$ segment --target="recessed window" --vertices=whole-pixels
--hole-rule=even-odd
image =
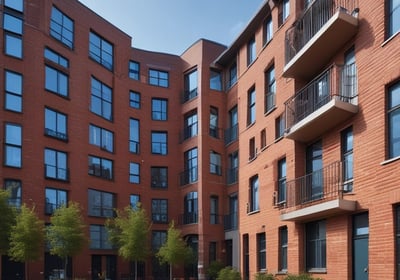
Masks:
[[[74,40],[74,22],[67,16],[55,7],[52,7],[51,17],[50,24],[50,35],[65,45],[72,49],[73,48]]]
[[[261,271],[266,270],[266,235],[263,231],[263,233],[258,233],[257,236],[257,255],[258,267],[258,271]]]
[[[112,97],[113,99],[112,89],[98,80],[92,77],[91,82],[91,101],[90,108],[92,112],[108,120],[112,120]]]
[[[287,267],[288,259],[288,230],[286,226],[279,228],[279,271],[287,271],[288,265]]]
[[[261,129],[260,136],[260,146],[261,150],[265,149],[267,145],[266,144],[266,131],[265,127],[262,131]]]
[[[314,269],[326,269],[326,222],[323,220],[320,221],[312,222],[305,224],[306,236],[306,267],[307,271]]]
[[[152,215],[152,222],[157,223],[168,223],[168,201],[165,199],[152,199],[152,209],[151,207]]]
[[[140,121],[137,119],[135,119],[131,118],[129,124],[129,151],[133,153],[138,154],[139,152],[140,136],[139,138],[140,126]]]
[[[22,194],[21,196],[22,191],[21,180],[7,179],[5,181],[4,179],[4,184],[5,190],[9,192],[8,204],[14,207],[19,208],[20,208],[22,199]]]
[[[17,11],[22,13],[24,10],[24,1],[22,0],[4,0],[4,6],[8,8],[10,8]]]
[[[210,118],[209,131],[209,135],[215,138],[219,138],[218,118],[218,108],[214,107],[210,107]]]
[[[164,189],[168,187],[168,168],[166,167],[151,167],[151,187],[154,188],[160,188]]]
[[[286,201],[286,158],[285,158],[278,160],[278,203],[282,203]]]
[[[152,120],[158,120],[163,121],[167,120],[168,116],[168,100],[164,99],[153,98],[152,101]]]
[[[388,88],[388,110],[387,114],[388,120],[388,136],[389,158],[394,158],[400,156],[400,130],[398,129],[400,126],[400,82],[398,82]]]
[[[67,191],[59,189],[50,188],[46,188],[45,191],[46,202],[45,205],[45,214],[49,215],[53,214],[55,210],[63,206],[67,206],[68,201],[67,198]]]
[[[96,34],[92,32],[90,32],[89,37],[89,56],[94,60],[109,70],[113,71],[113,45],[109,42],[103,38]]]
[[[230,184],[236,183],[238,180],[238,151],[236,151],[230,154],[229,153],[228,160],[229,168],[227,172],[227,183]]]
[[[68,82],[69,79],[67,75],[59,70],[52,67],[46,65],[45,68],[45,86],[46,90],[53,92],[64,97],[68,96],[69,89]]]
[[[5,70],[5,75],[5,109],[8,110],[16,112],[22,112],[22,91],[23,87],[22,82],[23,82],[22,75],[18,73]]]
[[[130,61],[129,64],[129,77],[134,80],[140,80],[140,65],[139,63],[134,61]]]
[[[111,160],[94,156],[88,156],[88,174],[110,180],[113,179],[113,163]]]
[[[389,8],[388,10],[389,14],[389,37],[393,35],[399,31],[400,29],[400,1],[396,0],[388,0],[388,4]]]
[[[275,123],[275,139],[277,140],[283,137],[284,136],[285,128],[285,119],[283,114],[276,118]]]
[[[275,71],[274,66],[271,66],[265,73],[264,78],[265,76],[265,90],[266,88],[265,95],[265,113],[267,113],[271,111],[271,110],[275,108],[276,101],[276,90]]]
[[[141,98],[140,93],[132,91],[130,91],[130,107],[136,109],[140,109]]]
[[[22,167],[22,127],[19,125],[7,123],[5,126],[5,140],[4,163],[5,165],[11,167]]]
[[[225,144],[228,144],[238,139],[238,120],[237,105],[236,105],[228,112],[229,118],[229,125],[228,129],[225,130]]]
[[[280,4],[279,5],[279,14],[278,21],[280,27],[286,20],[289,16],[290,12],[290,1],[288,0],[281,0]]]
[[[248,91],[247,110],[247,124],[248,126],[254,123],[256,119],[256,95],[255,86]]]
[[[260,210],[259,209],[259,182],[257,174],[256,176],[253,176],[250,180],[250,185],[249,204],[249,211],[251,212]]]
[[[166,155],[167,155],[168,151],[167,134],[167,132],[152,132],[151,135],[151,150],[153,154]]]
[[[268,42],[272,40],[273,36],[273,24],[272,17],[270,16],[265,20],[264,27],[264,45],[268,43]]]
[[[22,51],[23,49],[22,44],[23,26],[23,22],[22,18],[6,13],[4,13],[3,16],[4,41],[4,50],[6,55],[12,56],[18,58],[22,58]]]
[[[184,196],[184,211],[183,224],[190,224],[197,223],[198,221],[198,193],[196,192],[190,192]]]
[[[211,174],[222,175],[221,154],[220,156],[220,154],[213,151],[210,151],[210,172]]]
[[[219,201],[218,196],[211,196],[210,199],[210,224],[219,224]]]
[[[137,163],[131,162],[129,165],[129,181],[130,183],[139,184],[140,182],[140,165]]]
[[[184,153],[184,158],[185,170],[181,176],[181,185],[183,185],[196,182],[198,179],[198,148],[194,148],[189,150]]]
[[[220,71],[210,69],[210,89],[215,90],[221,91],[222,89],[222,76]]]
[[[352,191],[353,187],[353,134],[352,127],[350,127],[341,132],[341,147],[343,167],[343,189],[346,193]]]
[[[89,143],[93,145],[97,146],[104,150],[109,152],[113,152],[114,133],[106,129],[93,125],[89,125]]]
[[[108,232],[105,226],[103,225],[92,225],[94,224],[90,225],[90,249],[114,249],[109,241]]]
[[[165,88],[169,86],[169,73],[167,72],[153,69],[149,69],[149,81],[148,81],[150,85],[153,85],[161,87],[165,87]]]
[[[184,94],[183,101],[185,102],[192,99],[198,95],[198,76],[197,69],[189,73],[185,74],[184,79]]]
[[[256,58],[257,54],[256,53],[256,42],[254,37],[248,42],[247,47],[247,66],[248,66],[254,62]]]
[[[45,108],[45,135],[66,141],[68,139],[67,130],[67,116],[64,114],[60,112],[47,108]]]
[[[66,152],[59,151],[47,148],[44,152],[45,174],[46,178],[61,180],[65,181],[68,180],[68,157]]]
[[[189,113],[185,116],[184,125],[183,139],[185,140],[192,137],[196,136],[198,132],[198,119],[197,112],[195,111]]]
[[[237,65],[235,61],[230,67],[228,73],[228,88],[232,87],[237,81]]]
[[[257,149],[255,145],[255,138],[253,137],[249,139],[249,161],[250,161],[256,158],[257,156]]]

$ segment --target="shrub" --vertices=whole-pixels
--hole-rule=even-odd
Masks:
[[[260,272],[255,275],[255,280],[276,280],[276,278],[272,275],[274,274],[269,274]]]
[[[323,280],[320,278],[314,278],[310,275],[305,273],[297,275],[290,274],[283,279],[285,280]]]
[[[236,270],[230,267],[225,267],[218,273],[218,277],[217,280],[241,280],[241,278],[240,273]]]
[[[219,271],[224,268],[224,264],[222,262],[218,261],[213,261],[213,263],[212,261],[207,269],[206,274],[208,278],[213,280],[217,279]]]

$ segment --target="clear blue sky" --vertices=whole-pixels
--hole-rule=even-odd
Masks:
[[[205,38],[229,46],[260,8],[264,0],[78,0],[95,12],[129,35],[133,38],[132,47],[153,51],[175,54],[179,55],[198,39]]]

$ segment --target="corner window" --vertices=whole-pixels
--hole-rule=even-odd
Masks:
[[[140,80],[140,65],[139,63],[134,61],[130,61],[129,64],[129,78],[133,79],[134,80]]]
[[[237,65],[235,61],[230,67],[228,73],[228,88],[231,88],[237,81]]]
[[[4,184],[5,190],[9,192],[10,196],[8,200],[8,204],[13,207],[20,208],[22,200],[22,194],[21,196],[22,190],[22,185],[20,180],[9,179],[5,179]]]
[[[153,154],[166,155],[167,155],[168,151],[167,134],[167,132],[152,132],[151,135],[151,151]]]
[[[92,156],[88,156],[88,174],[110,180],[113,179],[113,162],[110,160],[103,158]]]
[[[254,176],[250,179],[250,188],[249,193],[250,191],[249,198],[249,212],[258,211],[259,209],[259,186],[258,175]]]
[[[399,31],[400,31],[400,1],[396,0],[388,0],[388,10],[389,24],[388,37],[390,37]]]
[[[89,56],[94,60],[106,68],[111,71],[113,70],[113,45],[109,42],[98,35],[92,32],[90,32],[89,37]]]
[[[18,167],[18,168],[22,167],[22,127],[19,125],[8,123],[5,126],[5,142],[4,161],[4,165],[11,167]]]
[[[22,92],[23,86],[22,82],[23,82],[22,76],[21,74],[5,70],[5,75],[5,109],[8,110],[16,112],[22,112]]]
[[[152,222],[157,223],[168,223],[168,201],[165,199],[152,199]]]
[[[67,116],[64,114],[60,112],[47,108],[45,108],[45,135],[59,139],[64,141],[68,140],[67,131]]]
[[[197,69],[187,74],[185,74],[184,79],[184,94],[183,101],[185,102],[192,99],[198,95],[198,78]]]
[[[154,188],[160,188],[164,189],[168,187],[168,167],[151,167],[151,187]]]
[[[66,206],[68,202],[67,199],[67,193],[65,190],[50,188],[46,188],[45,191],[46,202],[45,205],[45,214],[49,215],[53,214],[55,210],[63,206],[63,205]]]
[[[148,81],[150,85],[154,85],[156,86],[163,87],[167,88],[169,85],[169,73],[167,72],[153,69],[149,69],[149,81]]]
[[[91,101],[90,108],[91,112],[104,118],[111,121],[112,119],[112,97],[113,99],[112,89],[98,80],[92,77],[91,80]]]
[[[16,16],[4,12],[3,15],[4,42],[4,48],[5,54],[14,57],[18,58],[22,58],[23,45],[22,41],[23,29],[23,24],[22,15]]]
[[[168,100],[164,99],[153,98],[152,101],[152,120],[155,120],[166,121],[168,117]]]
[[[137,163],[131,162],[129,166],[129,181],[130,183],[139,184],[140,182],[140,165]]]
[[[213,151],[210,151],[210,172],[211,174],[222,175],[221,157],[221,155],[220,154]]]
[[[113,152],[113,143],[114,133],[106,129],[93,125],[89,125],[89,143],[93,145],[97,146],[104,150],[109,152]]]
[[[52,7],[51,17],[50,22],[50,35],[68,47],[72,49],[73,48],[74,40],[74,22],[67,16],[61,12],[61,11],[54,7]]]
[[[272,16],[268,16],[266,20],[265,19],[264,28],[264,45],[265,45],[270,41],[272,40],[273,36],[273,25]]]
[[[114,216],[115,202],[115,195],[111,193],[107,192],[100,191],[92,189],[88,189],[88,215],[90,216],[103,217],[112,217]]]
[[[222,76],[220,71],[210,69],[210,89],[215,90],[221,91],[222,89]]]
[[[45,174],[46,178],[61,180],[65,181],[68,180],[68,160],[67,153],[64,152],[51,149],[45,149],[44,155],[45,169]]]
[[[140,121],[136,119],[132,119],[131,117],[129,124],[129,151],[135,154],[139,154],[140,139],[139,135],[140,129]]]
[[[136,109],[140,109],[141,98],[140,93],[132,91],[130,91],[130,107]]]
[[[388,118],[388,145],[389,149],[388,153],[390,158],[400,157],[400,130],[398,129],[400,126],[400,82],[398,82],[388,88],[388,110],[387,114]]]
[[[247,66],[248,66],[254,62],[256,58],[256,42],[254,37],[248,42],[247,47]]]

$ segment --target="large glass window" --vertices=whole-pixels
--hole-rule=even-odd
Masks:
[[[50,24],[50,35],[61,42],[62,43],[72,49],[73,48],[74,40],[74,22],[67,16],[61,12],[61,11],[54,7],[52,7],[51,17]]]
[[[113,45],[109,42],[103,38],[96,34],[92,32],[90,32],[89,37],[89,56],[97,62],[102,65],[106,68],[110,70],[113,70]]]
[[[8,110],[16,112],[22,112],[22,93],[23,87],[22,82],[23,82],[21,74],[5,70],[5,84],[4,82],[5,89],[5,109]]]
[[[276,100],[276,90],[275,71],[274,66],[271,66],[265,73],[265,89],[266,87],[265,96],[265,113],[269,112],[270,111],[275,108]]]
[[[137,163],[131,162],[129,166],[129,182],[132,183],[139,184],[140,182],[140,165]]]
[[[5,142],[4,161],[4,165],[11,167],[22,167],[22,127],[19,125],[7,123],[5,126]]]
[[[163,188],[163,189],[168,187],[168,167],[151,167],[151,187],[154,188]]]
[[[112,89],[98,80],[92,77],[91,82],[91,103],[90,107],[92,112],[108,120],[112,120]]]
[[[352,191],[353,183],[353,134],[352,127],[350,127],[341,132],[341,138],[342,155],[343,167],[343,177],[344,175],[343,182],[344,180],[343,190],[346,192]]]
[[[247,110],[247,125],[250,125],[254,123],[256,119],[256,92],[254,87],[248,91]]]
[[[266,270],[266,235],[263,231],[263,233],[258,233],[257,236],[257,255],[258,267],[258,271],[262,271]]]
[[[273,36],[273,25],[272,16],[270,16],[265,20],[264,27],[264,45],[268,43],[268,42],[272,40]]]
[[[68,76],[64,73],[52,67],[46,65],[45,68],[45,86],[46,90],[53,92],[62,96],[68,96],[69,89],[68,86],[68,80],[69,80]]]
[[[138,154],[139,152],[140,136],[139,138],[140,124],[139,120],[130,118],[130,121],[129,126],[130,130],[129,135],[129,151],[133,153]]]
[[[149,81],[148,81],[150,85],[153,85],[161,87],[165,87],[165,88],[169,86],[169,73],[167,72],[153,69],[149,69]]]
[[[183,222],[184,224],[188,224],[197,223],[198,221],[198,196],[197,192],[190,192],[185,196],[184,201],[184,213]]]
[[[259,186],[258,175],[254,176],[250,179],[250,183],[249,210],[251,212],[260,210],[259,209]]]
[[[93,125],[89,125],[89,143],[93,145],[97,146],[104,150],[109,152],[113,152],[113,146],[114,133],[106,129]]]
[[[46,188],[45,191],[46,202],[45,207],[45,214],[52,215],[56,209],[60,208],[62,206],[66,206],[68,202],[67,197],[67,191],[59,189],[50,188]]]
[[[278,160],[278,203],[281,203],[286,201],[286,158],[285,158]]]
[[[112,193],[90,189],[88,191],[88,215],[90,216],[103,217],[113,217],[114,215],[115,201],[115,195]]]
[[[211,69],[210,72],[210,89],[215,90],[221,91],[222,89],[222,76],[220,71],[215,70]]]
[[[4,41],[5,53],[8,55],[19,58],[22,58],[22,44],[23,26],[23,22],[22,18],[6,13],[4,13],[3,16]],[[22,13],[20,16],[22,17]]]
[[[45,166],[45,175],[48,179],[49,178],[60,180],[68,180],[68,157],[66,152],[59,151],[47,148],[46,148],[44,152],[44,155],[45,159],[44,158]]]
[[[288,255],[288,230],[286,226],[279,228],[279,271],[287,271]]]
[[[388,153],[390,158],[394,158],[400,156],[400,130],[398,129],[400,126],[400,82],[396,83],[388,88],[388,143],[389,149]]]
[[[398,0],[388,0],[389,9],[389,37],[393,35],[399,31],[400,29],[400,1]]]
[[[167,155],[168,151],[167,134],[167,132],[154,132],[154,130],[151,134],[151,142],[152,146],[151,150],[153,154],[166,155]]]
[[[210,107],[210,112],[209,131],[209,135],[215,138],[219,138],[218,118],[218,108],[214,107]]]
[[[210,199],[210,224],[219,224],[219,200],[218,196],[211,196]]]
[[[326,269],[326,222],[323,220],[320,221],[312,222],[306,224],[306,265],[307,271],[314,269]]]
[[[210,151],[210,172],[211,174],[222,175],[221,154],[220,156],[220,154],[215,152],[216,151]]]
[[[103,225],[92,225],[94,224],[90,225],[90,249],[113,249],[111,243],[109,242],[108,233],[106,227]]]
[[[155,120],[159,120],[164,121],[168,119],[168,100],[164,99],[154,98],[152,100],[152,119]]]
[[[91,175],[104,178],[105,179],[109,179],[109,180],[113,179],[113,162],[110,160],[103,158],[92,156],[88,156],[88,174]]]
[[[8,191],[10,195],[8,200],[8,204],[14,207],[19,208],[20,208],[22,200],[22,195],[21,197],[22,191],[21,181],[19,180],[10,179],[6,179],[4,182],[5,191],[6,190]]]
[[[182,183],[185,184],[196,182],[198,178],[198,152],[197,148],[193,148],[193,149],[186,151],[184,155],[185,169],[183,181]]]
[[[187,139],[196,136],[198,132],[198,119],[197,112],[195,111],[193,111],[185,115],[184,125],[184,139]]]
[[[168,223],[168,201],[165,199],[152,199],[152,222],[157,223]]]
[[[197,96],[198,94],[198,90],[197,92],[198,86],[198,76],[197,69],[187,74],[185,74],[184,79],[184,101],[187,101]]]
[[[247,66],[248,66],[254,62],[256,58],[257,54],[256,53],[256,42],[254,37],[248,42],[247,47]]]
[[[141,105],[141,96],[139,92],[130,91],[130,107],[136,109],[140,109]]]
[[[64,114],[48,108],[45,108],[45,134],[48,136],[54,137],[62,140],[66,140],[68,139],[67,132],[67,116]]]
[[[140,65],[139,63],[134,61],[130,61],[129,64],[129,77],[134,80],[140,80]]]

